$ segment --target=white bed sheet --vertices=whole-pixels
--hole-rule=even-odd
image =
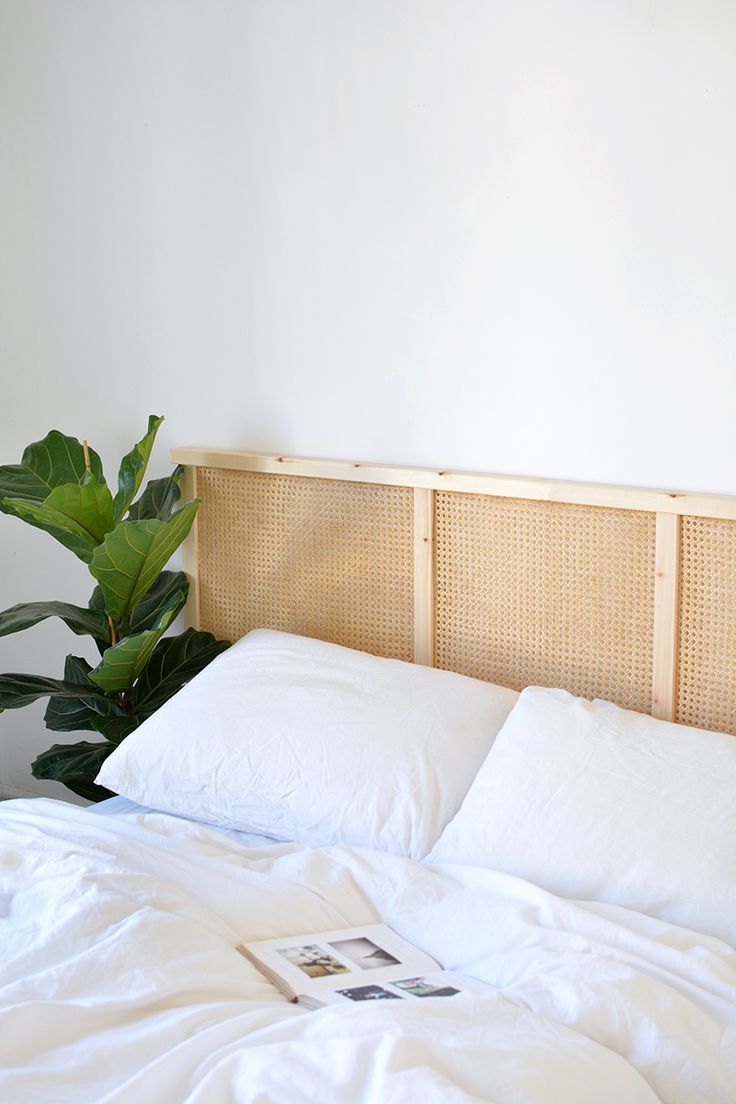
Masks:
[[[380,1102],[554,1104],[732,1104],[736,1097],[736,952],[716,940],[615,907],[563,901],[519,879],[478,868],[456,867],[435,870],[398,857],[347,847],[319,849],[289,844],[250,848],[207,827],[157,813],[102,817],[66,803],[40,799],[5,802],[0,817],[0,1100],[19,1102],[175,1104]],[[439,960],[488,983],[487,995],[364,1004],[308,1012],[287,1003],[234,948],[236,942],[350,926],[383,920]]]
[[[104,816],[129,816],[133,817],[161,815],[169,815],[142,805],[120,795],[117,795],[87,807],[87,811],[94,814]],[[271,845],[277,842],[271,837],[225,828],[221,826],[207,824],[207,828],[239,841],[246,847],[253,847]],[[189,825],[199,823],[175,815],[174,819],[185,819]],[[148,824],[153,825],[156,821],[150,820]]]

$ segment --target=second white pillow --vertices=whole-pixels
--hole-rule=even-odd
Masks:
[[[724,939],[736,947],[736,738],[665,722],[602,702],[575,698],[565,691],[533,687],[523,691],[461,807],[427,860],[431,863],[460,863],[484,866],[524,878],[561,896],[617,904]]]

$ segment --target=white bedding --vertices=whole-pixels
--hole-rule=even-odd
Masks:
[[[161,815],[161,811],[149,808],[120,795],[116,795],[86,807],[87,812],[95,815],[120,817],[121,816]],[[254,847],[266,845],[272,845],[278,841],[266,836],[227,828],[217,825],[207,825],[207,827],[216,831],[221,834],[238,841],[246,847]],[[185,819],[189,824],[196,823],[186,818],[182,818],[172,814],[168,814],[176,819]],[[148,824],[155,824],[152,819]]]
[[[25,799],[0,805],[0,1100],[11,1102],[205,1104],[240,1102],[362,1102],[604,1104],[732,1104],[736,1098],[736,953],[718,941],[620,908],[567,902],[509,875],[457,865],[437,871],[405,859],[347,846],[319,849],[286,843],[252,849],[207,827],[157,813],[98,817],[69,804]],[[488,982],[487,995],[363,1004],[308,1012],[287,1003],[234,948],[236,942],[377,922],[383,920],[444,964]]]

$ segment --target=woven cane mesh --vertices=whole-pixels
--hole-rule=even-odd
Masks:
[[[650,712],[652,687],[655,517],[652,513],[443,492],[436,495],[436,665],[518,689],[533,684],[562,687],[575,694],[608,699],[628,708]]]
[[[203,500],[199,513],[198,546],[201,628],[233,641],[254,627],[266,627],[318,638],[381,655],[409,660],[413,659],[413,491],[405,488],[205,468],[198,468],[197,492]]]
[[[682,723],[736,734],[736,522],[684,516],[681,527],[680,625],[678,665],[678,689],[676,719]]]

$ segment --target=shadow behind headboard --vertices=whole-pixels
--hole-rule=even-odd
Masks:
[[[269,627],[312,636],[382,655],[431,664],[519,689],[531,684],[559,686],[581,696],[607,698],[625,707],[702,727],[736,733],[736,497],[669,493],[650,490],[186,448],[172,450],[172,459],[187,466],[187,492],[203,501],[186,549],[186,569],[191,578],[190,623],[233,641],[254,627]]]

